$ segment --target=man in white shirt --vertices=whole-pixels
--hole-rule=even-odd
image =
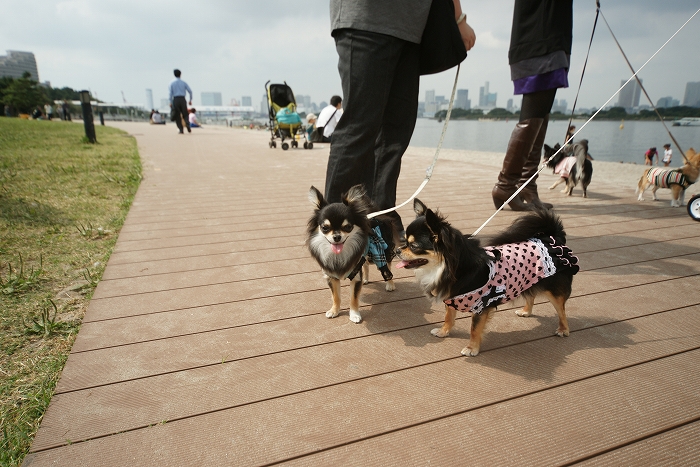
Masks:
[[[330,105],[326,106],[320,113],[317,120],[316,125],[317,128],[323,127],[323,142],[329,142],[338,122],[343,114],[342,103],[342,97],[335,95],[330,99]]]

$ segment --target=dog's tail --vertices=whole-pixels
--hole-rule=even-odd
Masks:
[[[566,234],[561,219],[550,210],[542,209],[537,209],[530,213],[516,219],[509,228],[499,234],[488,242],[489,245],[498,245],[523,242],[531,238],[545,238],[552,237],[562,244],[566,244]]]
[[[639,180],[634,194],[638,194],[643,191],[644,185],[648,175],[648,172],[652,169],[646,169]]]

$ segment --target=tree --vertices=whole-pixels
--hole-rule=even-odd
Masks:
[[[48,100],[43,90],[36,81],[32,80],[29,72],[25,72],[21,78],[12,81],[5,89],[3,93],[3,100],[5,104],[9,105],[21,113],[30,113],[38,105],[42,105]]]

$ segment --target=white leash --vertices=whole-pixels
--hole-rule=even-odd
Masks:
[[[636,78],[637,74],[682,30],[700,11],[698,10],[641,66],[593,115],[572,135],[571,140],[575,136],[602,111],[609,102],[631,81]],[[471,236],[474,237],[508,204],[546,167],[546,163],[550,161],[565,148],[562,145],[548,160],[543,163],[536,173],[531,176],[523,185],[516,190],[514,194],[483,223]]]
[[[371,213],[366,217],[371,218],[394,211],[406,205],[416,197],[428,183],[431,177],[439,155],[447,128],[454,102],[458,80],[460,65],[457,65],[457,69],[452,92],[439,142],[431,165],[427,168],[425,177],[423,181],[416,191],[404,202],[397,206],[376,212]]]

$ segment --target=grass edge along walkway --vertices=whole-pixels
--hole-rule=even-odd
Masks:
[[[97,126],[97,145],[85,143],[83,124],[54,121],[31,121],[0,117],[0,466],[16,466],[22,463],[49,403],[95,287],[102,275],[141,180],[141,163],[135,139],[119,129]]]

